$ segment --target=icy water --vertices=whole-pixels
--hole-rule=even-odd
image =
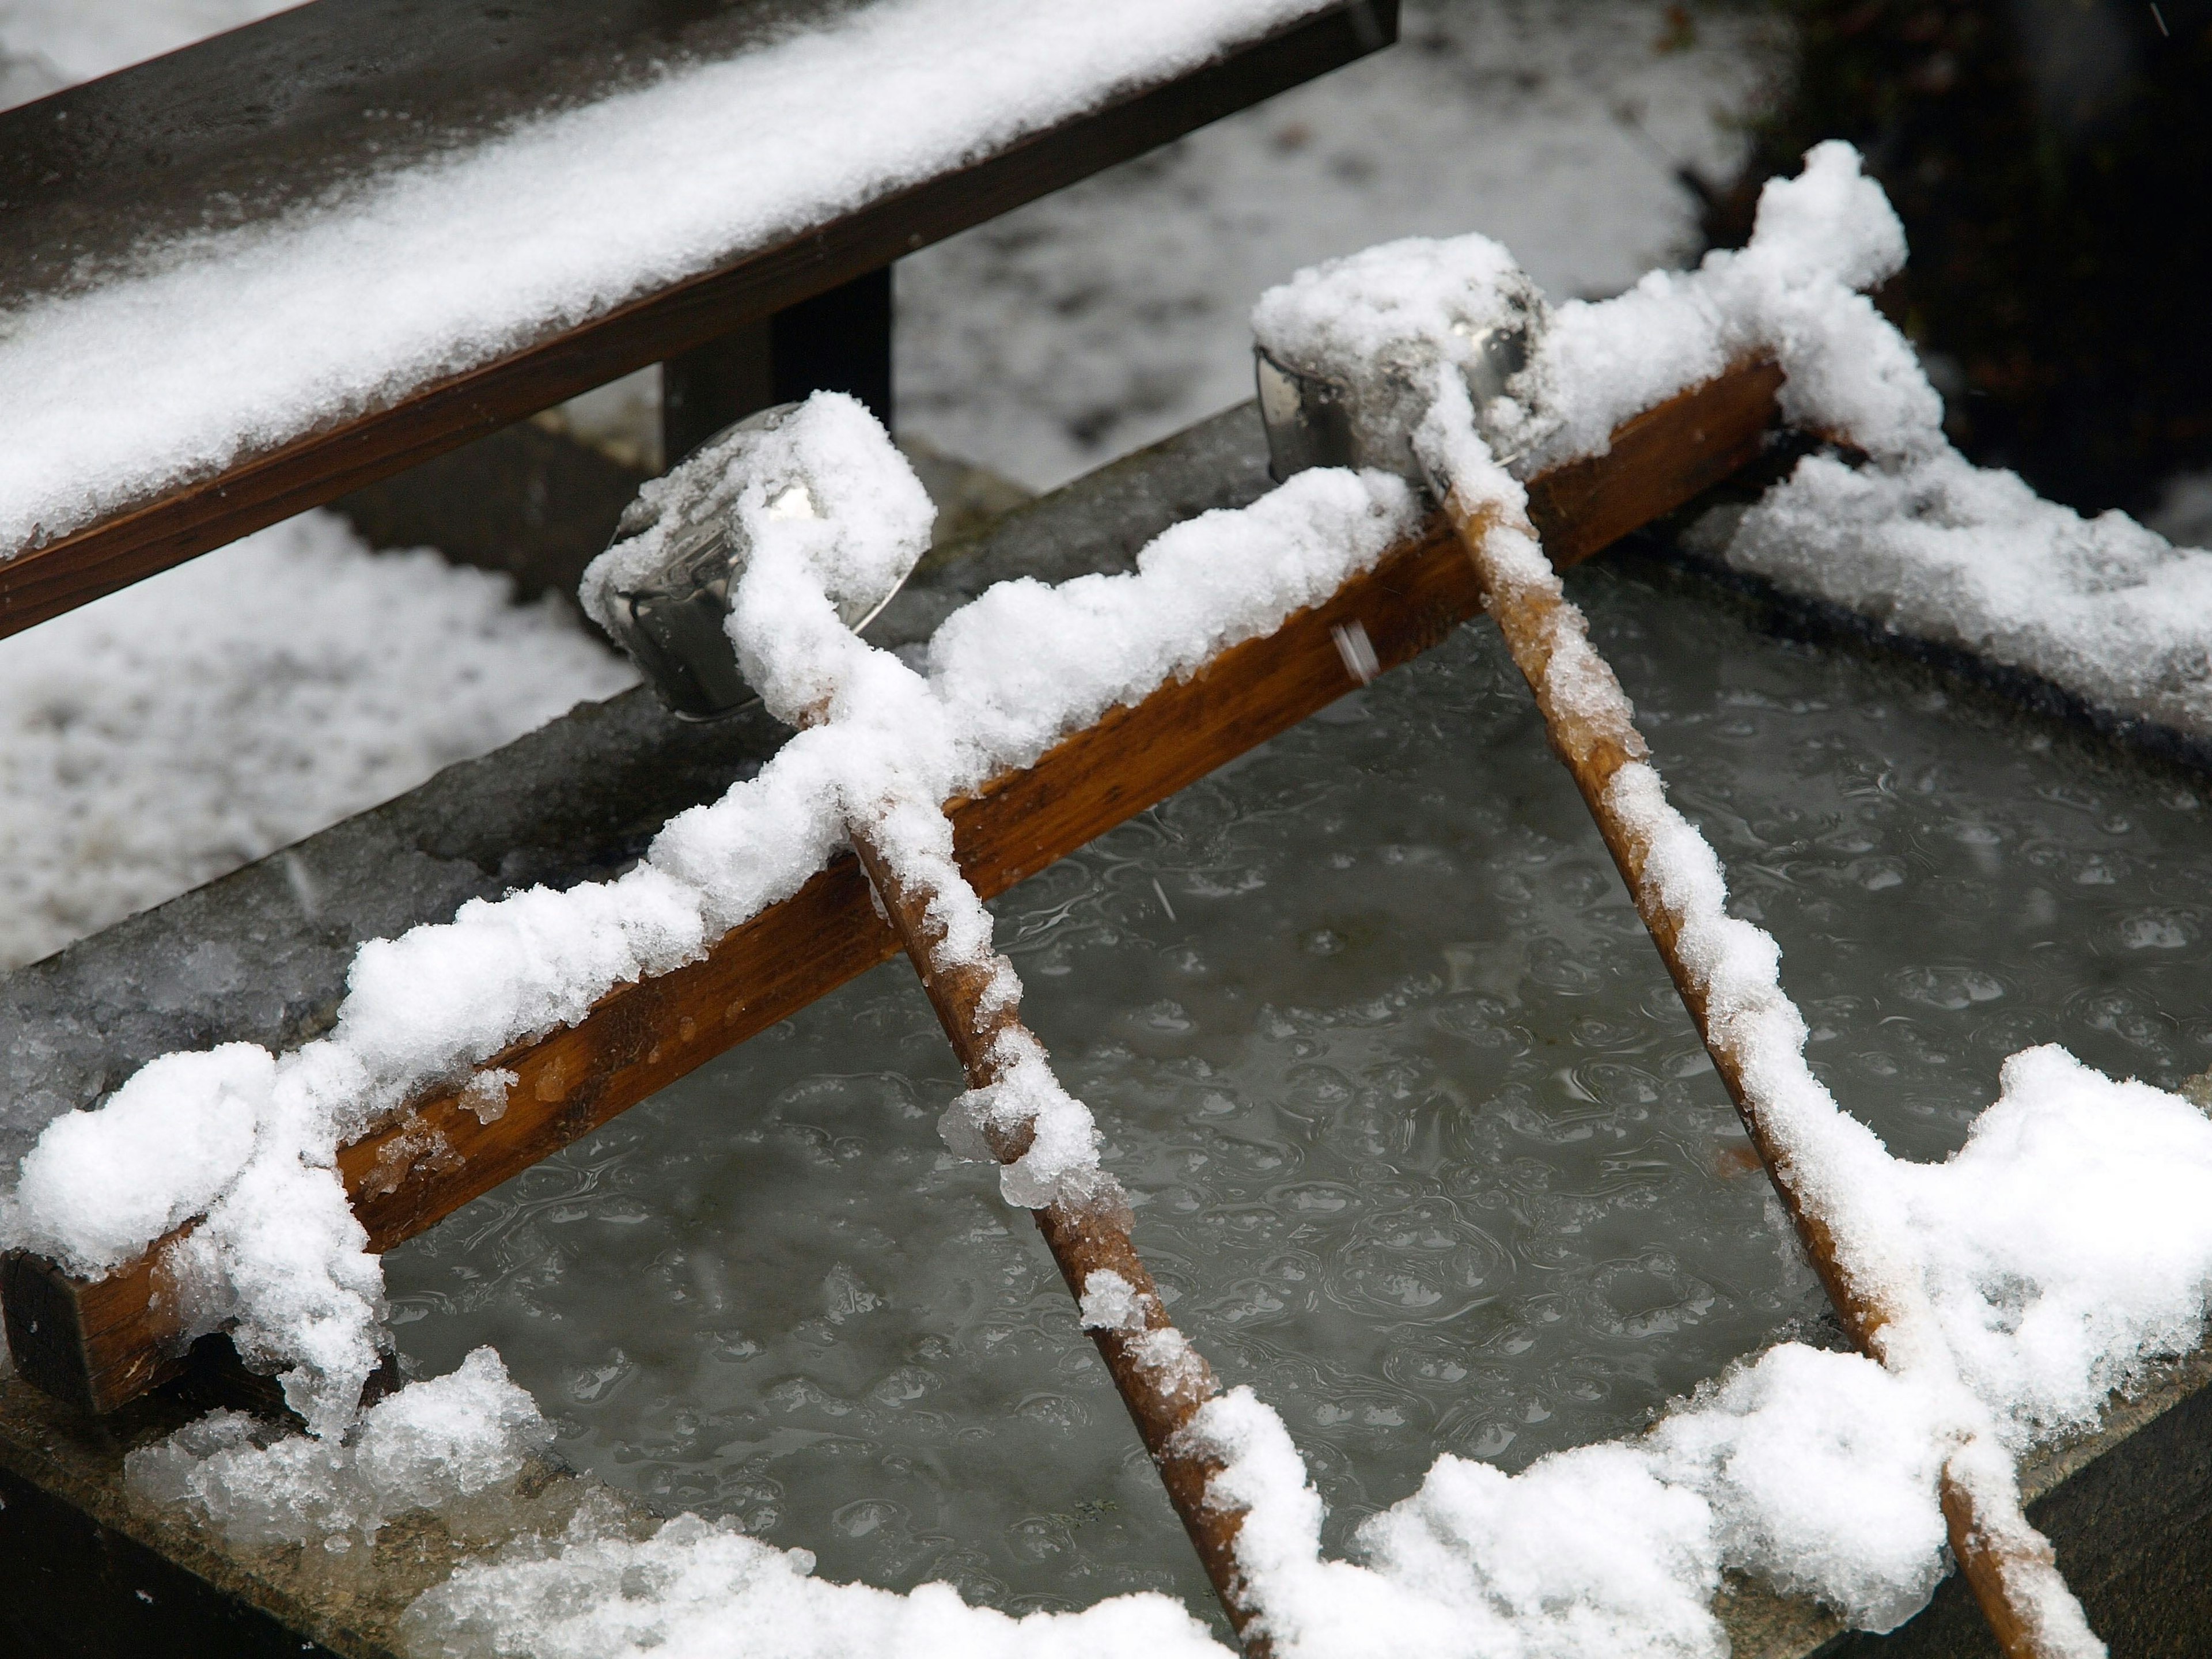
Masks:
[[[1484,623],[1056,866],[995,906],[1036,1030],[1106,1128],[1111,1164],[1139,1200],[1138,1239],[1183,1325],[1230,1382],[1249,1382],[1285,1413],[1331,1504],[1333,1536],[1411,1490],[1439,1449],[1522,1466],[1543,1452],[1634,1430],[1669,1398],[1782,1336],[1829,1340],[1819,1293],[1784,1237],[1719,1085],[1493,631]],[[952,1162],[933,1132],[957,1075],[908,969],[894,963],[689,1079],[386,1259],[402,1347],[431,1373],[489,1340],[560,1426],[568,1457],[660,1507],[736,1516],[767,1540],[816,1551],[823,1574],[902,1588],[933,1577],[1017,1610],[1153,1586],[1208,1606],[1204,1581],[1028,1219],[998,1202],[992,1171]],[[1855,653],[1766,639],[1661,574],[1601,568],[1571,582],[1633,698],[1675,797],[1729,862],[1740,910],[1777,934],[1822,1075],[1906,1156],[1941,1158],[1994,1093],[1999,1060],[2028,1043],[2062,1041],[2094,1065],[2170,1085],[2212,1063],[2209,814],[2193,781]]]

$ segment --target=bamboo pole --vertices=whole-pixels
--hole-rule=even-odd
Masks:
[[[1749,1057],[1734,1035],[1709,1020],[1705,986],[1679,949],[1683,918],[1667,908],[1644,875],[1653,848],[1644,831],[1613,808],[1607,789],[1622,768],[1649,755],[1609,665],[1592,649],[1589,657],[1604,684],[1593,688],[1587,672],[1562,696],[1550,677],[1552,659],[1563,637],[1581,639],[1582,620],[1548,569],[1536,580],[1493,545],[1493,532],[1517,532],[1536,544],[1534,527],[1493,499],[1472,497],[1455,485],[1444,491],[1443,510],[1475,568],[1486,609],[1498,623],[1515,662],[1537,697],[1550,741],[1576,782],[1817,1273],[1855,1346],[1873,1358],[1884,1358],[1884,1329],[1898,1322],[1902,1310],[1885,1303],[1869,1276],[1855,1272],[1819,1204],[1800,1184],[1796,1164],[1746,1081]],[[2051,1547],[2020,1510],[2016,1468],[2003,1450],[1979,1437],[1954,1451],[1944,1465],[1939,1494],[1953,1552],[2007,1659],[2069,1659],[2085,1650],[2102,1651],[2058,1570]]]
[[[1090,1328],[1091,1334],[1248,1656],[1265,1659],[1269,1644],[1251,1628],[1258,1612],[1245,1597],[1234,1547],[1244,1512],[1209,1504],[1206,1487],[1224,1465],[1182,1434],[1200,1407],[1223,1391],[1211,1368],[1174,1326],[1131,1237],[1132,1212],[1120,1188],[1108,1178],[1104,1191],[1083,1200],[1060,1199],[1031,1214],[1079,1305],[1098,1273],[1111,1273],[1128,1288],[1131,1317],[1115,1328]],[[988,1088],[1002,1079],[1008,1038],[1035,1043],[1021,1022],[1018,1001],[1003,996],[987,968],[947,957],[933,887],[904,879],[868,828],[854,823],[847,830],[852,845],[927,994],[972,1089]],[[1027,1127],[1010,1133],[986,1126],[984,1133],[996,1158],[1010,1164],[1029,1150],[1031,1136]]]

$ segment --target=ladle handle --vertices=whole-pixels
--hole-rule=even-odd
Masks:
[[[1046,1243],[1079,1304],[1095,1273],[1112,1273],[1129,1288],[1135,1316],[1126,1328],[1090,1332],[1248,1656],[1267,1659],[1270,1644],[1255,1627],[1260,1610],[1247,1599],[1234,1548],[1244,1511],[1209,1504],[1207,1485],[1224,1466],[1182,1434],[1200,1407],[1222,1391],[1210,1367],[1175,1328],[1131,1238],[1129,1210],[1117,1187],[1088,1201],[1057,1200],[1032,1212]],[[1024,1033],[1016,1000],[992,994],[992,973],[980,964],[946,957],[944,929],[932,915],[933,890],[904,878],[866,826],[848,823],[848,837],[958,1056],[970,1088],[985,1088],[999,1079],[994,1045],[1004,1033]],[[1027,1127],[1011,1134],[986,1128],[986,1137],[1000,1162],[1012,1163],[1029,1150]]]
[[[1573,777],[1750,1138],[1845,1329],[1860,1351],[1879,1359],[1883,1353],[1882,1331],[1895,1317],[1844,1258],[1819,1203],[1800,1188],[1789,1151],[1746,1083],[1747,1055],[1732,1036],[1710,1021],[1705,986],[1680,950],[1680,919],[1668,912],[1644,874],[1653,849],[1644,832],[1613,807],[1607,788],[1620,769],[1648,753],[1608,665],[1590,651],[1613,696],[1553,697],[1548,688],[1552,653],[1562,635],[1581,636],[1580,620],[1553,580],[1528,580],[1492,549],[1492,532],[1504,527],[1537,539],[1526,521],[1509,522],[1497,501],[1473,498],[1454,487],[1444,491],[1444,509],[1482,584],[1485,605],[1538,701],[1552,745]],[[2087,1619],[2057,1569],[2051,1547],[2021,1512],[2015,1470],[2008,1455],[1977,1440],[1956,1450],[1942,1469],[1940,1495],[1952,1550],[2007,1659],[2075,1659],[2082,1646],[2064,1638],[2071,1630],[2087,1635]]]

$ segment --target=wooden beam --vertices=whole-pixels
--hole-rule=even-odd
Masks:
[[[21,630],[269,525],[393,474],[633,370],[691,351],[934,243],[1370,52],[1395,38],[1397,0],[1344,0],[1183,77],[1130,94],[960,169],[887,194],[867,205],[572,328],[550,331],[495,362],[420,386],[393,404],[296,440],[247,454],[212,477],[161,487],[152,498],[58,538],[0,557],[0,637]],[[15,137],[0,118],[0,141]]]
[[[374,1249],[388,1249],[745,1038],[779,1021],[895,953],[898,945],[849,854],[719,941],[701,962],[609,993],[583,1021],[491,1060],[518,1075],[503,1115],[486,1124],[453,1093],[439,1094],[341,1151],[338,1164]],[[1474,569],[1440,519],[1317,606],[1068,738],[1036,763],[951,805],[957,858],[983,896],[998,894],[1354,689],[1332,630],[1358,622],[1387,670],[1439,643],[1480,604]],[[1607,456],[1560,468],[1532,483],[1532,515],[1558,563],[1575,563],[1629,530],[1671,511],[1759,454],[1777,413],[1778,369],[1760,362],[1739,368],[1624,423]],[[38,1258],[15,1257],[5,1276],[7,1336],[19,1370],[45,1390],[92,1411],[112,1410],[167,1374],[182,1352],[175,1300],[161,1293],[159,1246],[103,1281],[85,1282]]]

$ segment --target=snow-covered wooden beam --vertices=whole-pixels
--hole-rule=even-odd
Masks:
[[[377,1250],[392,1247],[721,1053],[896,953],[897,940],[874,908],[860,868],[848,854],[723,939],[699,963],[611,992],[582,1022],[491,1061],[517,1075],[503,1114],[486,1123],[456,1094],[440,1095],[343,1150],[339,1161],[355,1209]],[[983,896],[998,894],[1346,694],[1355,683],[1339,636],[1358,625],[1385,671],[1436,645],[1480,606],[1474,570],[1441,520],[1320,605],[1291,617],[1278,632],[1232,647],[1196,675],[1117,710],[950,809],[962,869]],[[1530,482],[1531,514],[1555,563],[1569,565],[1677,507],[1757,458],[1776,419],[1780,370],[1764,362],[1743,365],[1625,422],[1605,456],[1563,465]],[[93,1412],[112,1410],[165,1378],[180,1364],[182,1340],[158,1246],[105,1280],[84,1281],[35,1256],[11,1258],[3,1279],[8,1338],[19,1371],[48,1392]]]
[[[899,25],[941,36],[999,27],[986,10],[909,0],[857,9],[775,0],[732,6],[426,8],[392,0],[319,0],[138,67],[0,114],[0,307],[9,313],[11,415],[3,412],[0,507],[0,636],[14,633],[647,365],[684,355],[933,243],[1375,51],[1396,38],[1397,0],[1281,0],[1271,26],[1208,52],[1143,43],[1176,21],[1173,7],[1129,21],[1121,63],[1085,71],[1039,48],[1066,86],[1002,97],[974,135],[905,131],[890,108],[856,109],[851,95],[896,48]],[[731,149],[728,133],[698,131],[687,149],[666,132],[686,77],[732,79],[718,115],[784,149],[752,167],[752,191],[684,179]],[[809,32],[849,46],[855,66],[836,98],[800,108],[743,77]],[[538,154],[509,184],[467,175],[518,122]],[[625,148],[665,164],[657,180],[589,179],[568,164],[577,155],[620,168]],[[522,224],[556,227],[538,240],[483,221],[532,192]],[[824,155],[813,201],[789,158],[793,148]],[[679,223],[685,187],[710,203]],[[296,220],[307,197],[340,204]],[[823,130],[760,133],[763,120]]]

